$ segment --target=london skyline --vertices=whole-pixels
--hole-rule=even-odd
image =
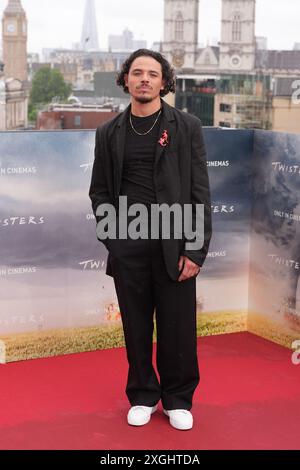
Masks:
[[[55,0],[39,2],[35,0],[21,0],[28,19],[28,52],[35,53],[41,53],[43,48],[70,48],[75,43],[80,43],[84,13],[85,0]],[[154,0],[141,6],[141,2],[136,0],[121,3],[117,0],[110,0],[110,10],[104,8],[107,3],[102,0],[95,0],[97,24],[100,50],[107,50],[109,34],[120,34],[127,27],[134,33],[135,39],[145,39],[150,49],[154,41],[159,41],[163,39],[163,22],[164,4],[163,0]],[[282,8],[283,2],[279,0],[257,0],[256,27],[256,36],[267,36],[269,49],[292,49],[295,42],[300,42],[298,20],[300,13],[300,2],[296,0],[286,0],[284,9]],[[200,0],[198,40],[199,45],[214,44],[220,39],[221,23],[221,0]],[[0,0],[0,7],[1,17],[8,0]]]

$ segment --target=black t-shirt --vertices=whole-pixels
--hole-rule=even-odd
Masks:
[[[128,206],[137,202],[147,204],[157,203],[153,179],[153,172],[156,146],[159,138],[158,133],[160,125],[161,113],[153,129],[147,135],[139,135],[134,132],[128,118],[126,137],[121,188],[120,194],[128,197]],[[159,113],[159,109],[157,112],[145,117],[140,117],[131,115],[132,123],[137,132],[143,133],[149,130],[154,123]]]

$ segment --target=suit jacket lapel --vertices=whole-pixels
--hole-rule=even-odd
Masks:
[[[164,111],[162,114],[162,117],[160,121],[160,125],[158,133],[158,137],[157,139],[155,155],[154,168],[156,167],[161,156],[164,151],[165,151],[166,147],[163,146],[158,142],[164,130],[167,130],[168,126],[168,122],[166,118]]]
[[[156,167],[158,165],[159,161],[163,154],[167,151],[171,144],[171,141],[173,144],[173,138],[175,141],[175,127],[174,120],[167,107],[163,101],[163,108],[164,112],[163,112],[159,130],[156,148],[155,157],[155,161],[154,166]],[[166,130],[169,138],[169,142],[166,146],[162,146],[159,142],[159,140],[165,130]]]
[[[124,156],[125,148],[126,130],[127,124],[127,120],[129,117],[129,113],[131,109],[131,105],[130,103],[121,115],[116,128],[116,157],[117,161],[116,164],[115,179],[116,177],[115,186],[115,197],[117,198],[119,195],[121,184],[121,177],[122,173]]]

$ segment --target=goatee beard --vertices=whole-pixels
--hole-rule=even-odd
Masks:
[[[152,97],[143,96],[139,96],[135,98],[137,102],[142,103],[148,103],[152,101],[153,100]]]

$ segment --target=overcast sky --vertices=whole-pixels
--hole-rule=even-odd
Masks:
[[[41,52],[42,48],[53,47],[71,47],[73,43],[80,41],[84,10],[85,0],[20,0],[26,12],[28,21],[28,52]],[[147,44],[150,48],[153,42],[163,39],[163,0],[150,0],[146,1],[136,0],[95,0],[100,49],[106,49],[108,43],[107,39],[109,34],[120,34],[126,26],[134,32],[135,38],[147,40]],[[300,42],[300,0],[257,0],[257,7],[256,36],[268,36],[268,49],[292,49],[295,42]],[[220,40],[221,0],[200,0],[199,25],[199,43],[205,44],[209,41]],[[0,11],[1,17],[8,0],[0,0]]]

